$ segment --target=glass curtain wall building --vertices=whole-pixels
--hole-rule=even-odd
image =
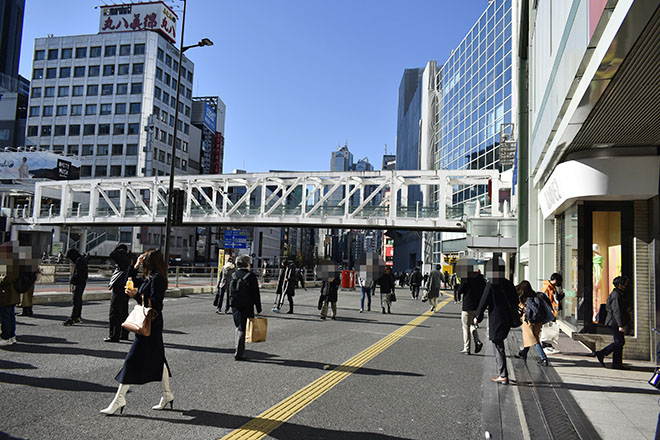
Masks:
[[[499,135],[502,124],[512,123],[515,113],[515,102],[513,98],[514,30],[514,13],[511,0],[493,0],[462,41],[451,54],[445,64],[440,67],[437,75],[438,93],[433,151],[435,169],[496,169],[504,172],[499,161]],[[470,186],[455,186],[452,191],[451,206],[459,207],[470,201],[479,201],[481,207],[489,206],[488,188],[484,185]],[[456,234],[438,233],[434,246],[434,261],[439,263],[442,251],[447,252],[445,241],[459,241],[451,246],[450,252],[457,251],[463,241]]]

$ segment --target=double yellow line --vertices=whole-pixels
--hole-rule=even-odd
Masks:
[[[427,311],[418,317],[407,323],[376,343],[298,391],[222,438],[222,440],[248,439],[253,440],[261,439],[287,421],[307,406],[392,345],[433,315],[431,311]],[[449,303],[451,299],[447,299],[435,308],[438,310]]]

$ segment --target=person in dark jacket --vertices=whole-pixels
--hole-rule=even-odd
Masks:
[[[380,290],[382,311],[383,314],[387,313],[391,313],[391,305],[392,301],[391,294],[395,292],[395,278],[390,267],[386,267],[385,272],[375,283],[380,286]]]
[[[297,283],[297,275],[295,266],[293,262],[289,260],[282,262],[282,268],[280,272],[276,293],[275,303],[272,311],[278,313],[279,313],[284,302],[284,297],[287,297],[289,304],[289,309],[287,314],[293,314],[294,307],[293,298],[295,295],[295,290]]]
[[[323,299],[321,307],[320,319],[325,320],[328,312],[328,304],[330,304],[332,309],[333,315],[331,319],[335,321],[337,312],[338,290],[340,283],[339,277],[336,275],[331,275],[327,280],[323,280],[321,287],[321,295]]]
[[[85,255],[81,255],[76,249],[69,249],[65,255],[74,263],[74,268],[70,280],[73,306],[71,316],[62,324],[65,326],[70,326],[76,323],[83,323],[81,316],[83,303],[83,295],[88,277],[88,270],[87,259]]]
[[[419,293],[421,285],[422,285],[423,277],[419,268],[416,266],[410,277],[410,284],[411,294],[413,299],[419,299]]]
[[[431,306],[430,311],[435,312],[435,310],[439,296],[442,294],[441,290],[443,277],[441,271],[441,265],[437,264],[431,272],[426,285],[427,295],[429,302]]]
[[[129,297],[125,292],[125,286],[128,279],[128,273],[132,262],[126,244],[120,243],[115,248],[109,255],[110,259],[115,263],[115,267],[109,283],[109,288],[112,292],[110,303],[109,316],[109,336],[104,338],[104,342],[118,342],[121,340],[129,340],[128,331],[122,327],[122,323],[125,321],[129,314],[128,309]]]
[[[625,344],[625,338],[624,336],[630,322],[627,306],[625,299],[625,292],[628,286],[629,280],[627,276],[617,276],[613,281],[614,288],[608,297],[606,304],[607,316],[605,321],[605,325],[611,328],[613,336],[613,342],[601,350],[593,353],[604,368],[604,358],[612,353],[612,369],[626,369],[623,365],[623,348]]]
[[[249,270],[250,264],[250,259],[249,255],[242,255],[236,258],[237,270],[232,274],[232,278],[229,289],[229,299],[233,317],[236,328],[235,347],[235,360],[239,361],[244,359],[247,319],[255,317],[254,311],[256,307],[257,316],[261,314],[262,310],[258,280],[255,274]]]
[[[517,310],[511,311],[517,309],[518,297],[515,287],[511,281],[505,278],[505,267],[502,258],[493,258],[487,265],[487,275],[489,280],[486,285],[473,322],[477,326],[483,319],[487,308],[489,316],[489,337],[494,345],[498,376],[491,379],[495,382],[503,384],[509,384],[506,362],[506,355],[504,342],[513,324],[512,313],[517,314]]]
[[[478,328],[473,322],[477,312],[486,284],[484,277],[479,273],[475,271],[474,267],[470,265],[467,268],[466,277],[461,279],[461,283],[458,287],[458,296],[462,298],[462,310],[461,315],[463,338],[464,345],[461,353],[470,355],[471,343],[471,338],[474,342],[474,352],[479,353],[483,346],[478,333]]]
[[[133,279],[135,288],[125,290],[127,295],[134,298],[138,303],[152,308],[156,311],[156,315],[151,322],[151,336],[144,336],[136,333],[133,343],[126,357],[122,368],[115,378],[120,385],[114,399],[107,408],[100,412],[107,415],[115,414],[117,410],[123,411],[126,401],[125,397],[130,385],[161,381],[163,393],[158,405],[151,408],[162,411],[168,403],[172,409],[174,397],[170,389],[170,370],[165,355],[163,339],[163,301],[168,284],[167,270],[161,250],[151,249],[139,256],[134,266],[129,271],[128,275]],[[137,271],[142,265],[142,276],[137,276]]]
[[[15,251],[13,242],[5,242],[0,247],[0,266],[3,270],[0,273],[0,327],[1,331],[0,338],[0,346],[8,346],[16,343],[16,327],[15,306],[19,301],[19,294],[15,289],[14,284],[19,276],[19,270],[20,264],[17,253]]]

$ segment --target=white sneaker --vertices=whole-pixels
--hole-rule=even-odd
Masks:
[[[15,342],[15,338],[10,338],[8,339],[0,339],[0,346],[9,346],[14,344]]]
[[[16,344],[17,340],[16,342],[16,337],[14,336],[15,337],[11,337],[10,340],[10,345],[12,345]]]

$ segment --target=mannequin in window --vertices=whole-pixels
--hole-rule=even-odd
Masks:
[[[597,315],[599,311],[601,302],[601,282],[605,260],[605,259],[601,254],[599,245],[595,243],[592,246],[592,263],[593,267],[592,271],[593,293],[593,306],[592,321],[597,323]]]

